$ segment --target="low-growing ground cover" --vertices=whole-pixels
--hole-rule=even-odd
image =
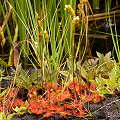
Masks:
[[[32,83],[30,82],[27,83],[25,79],[33,80],[32,73],[31,75],[27,75],[27,74],[23,69],[16,78],[16,86],[14,83],[10,85],[9,89],[5,89],[0,95],[0,99],[1,103],[0,106],[1,118],[2,116],[4,120],[5,118],[6,117],[12,117],[12,115],[22,115],[26,113],[32,114],[41,115],[41,119],[48,118],[52,116],[57,115],[61,116],[61,119],[66,119],[73,116],[80,119],[81,117],[85,119],[85,118],[89,116],[88,120],[89,119],[94,118],[97,112],[100,111],[108,106],[114,103],[119,103],[119,94],[120,78],[119,79],[120,72],[119,68],[120,69],[119,65],[115,61],[111,59],[111,52],[107,53],[104,57],[104,55],[97,52],[98,56],[98,58],[94,59],[90,59],[87,61],[85,61],[81,67],[81,77],[76,77],[80,75],[80,71],[75,72],[74,81],[70,80],[72,75],[71,75],[69,71],[60,71],[60,74],[63,74],[64,78],[63,80],[59,79],[59,83],[51,82],[42,84],[42,82],[40,82],[41,89],[37,89],[35,83],[33,83],[38,81],[36,80],[35,79]],[[4,79],[8,79],[13,81],[14,77],[10,76],[5,76],[7,77],[1,77]],[[110,95],[115,98],[112,101],[110,97],[110,102],[104,102],[102,101],[109,100]],[[117,107],[112,108],[119,113],[118,109],[120,109]],[[79,78],[81,78],[81,83],[79,82]],[[104,103],[104,105],[101,105],[100,102]],[[35,73],[34,71],[33,75],[37,75]],[[99,104],[100,105],[96,106],[98,102]],[[26,76],[21,76],[24,75]],[[26,93],[25,91],[26,88]],[[92,105],[93,107],[90,106]],[[93,106],[95,105],[96,107]]]

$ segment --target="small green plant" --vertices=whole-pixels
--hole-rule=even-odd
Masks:
[[[1,112],[0,111],[0,116],[1,120],[10,120],[13,116],[15,113],[9,114],[7,117],[4,112],[5,111]]]
[[[97,51],[98,58],[94,60],[95,59],[91,59],[87,61],[83,64],[83,66],[87,73],[87,81],[90,82],[94,82],[97,87],[97,89],[100,93],[101,96],[104,96],[104,94],[113,94],[116,90],[119,91],[119,84],[120,86],[119,77],[120,74],[119,69],[120,71],[119,65],[116,61],[111,58],[111,52],[108,52],[105,56],[102,54],[98,52]]]
[[[21,105],[20,107],[16,106],[15,108],[11,108],[15,111],[13,112],[17,112],[13,114],[22,115],[27,112],[27,111],[25,106],[22,107]]]
[[[37,71],[33,72],[31,75],[27,75],[29,74],[27,73],[21,68],[21,63],[18,67],[19,71],[17,71],[13,70],[13,71],[15,74],[15,76],[11,77],[13,76],[7,76],[3,78],[7,80],[11,80],[13,83],[15,79],[15,81],[16,85],[21,87],[22,88],[30,90],[33,86],[32,85],[32,84],[37,85]],[[40,70],[38,70],[39,74],[38,73],[38,77],[40,77]],[[29,70],[28,71],[29,73]]]

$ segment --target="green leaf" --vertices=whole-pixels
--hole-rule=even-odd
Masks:
[[[58,70],[55,70],[51,72],[51,79],[54,77],[57,71]],[[46,76],[48,76],[47,79],[50,80],[50,73]]]
[[[1,112],[0,111],[0,116],[1,120],[6,120],[6,116],[4,112],[5,111]]]
[[[28,101],[26,99],[25,104],[27,108],[29,105]]]
[[[120,78],[118,78],[118,88],[120,91]]]
[[[2,97],[6,94],[7,90],[4,90],[0,95],[0,97]]]
[[[96,52],[97,56],[100,58],[102,54],[98,52]]]
[[[59,73],[60,73],[66,77],[68,77],[70,73],[68,72],[70,71],[59,71]]]
[[[6,62],[4,60],[3,61],[1,57],[0,59],[0,65],[5,67],[8,66]]]
[[[13,80],[15,78],[11,76],[5,76],[7,77],[2,77],[6,80]]]
[[[20,85],[21,84],[21,86],[25,88],[28,89],[28,85],[32,83],[32,81],[30,81],[30,79],[28,81],[25,81],[23,78],[19,76],[17,77],[16,81],[17,85]],[[22,83],[22,84],[21,84]]]
[[[70,70],[73,68],[72,65],[71,61],[68,59],[67,60],[67,66],[69,69]],[[74,66],[76,67],[76,65]],[[75,68],[75,69],[76,69],[77,68]]]
[[[120,86],[120,78],[118,78],[118,83]]]
[[[28,74],[29,73],[27,73],[22,69],[21,68],[20,75],[23,79],[24,77],[25,82],[26,81],[29,79]]]
[[[106,90],[106,87],[104,86],[99,85],[98,88],[100,91]]]
[[[111,51],[109,52],[105,55],[105,61],[110,61],[111,60],[110,56],[111,58]]]
[[[99,61],[99,65],[103,64],[104,62],[104,56],[103,53],[100,57]],[[105,66],[104,64],[103,66]]]
[[[2,70],[0,68],[0,76],[5,76],[3,74],[5,70],[6,69]]]
[[[109,70],[105,67],[101,67],[100,71],[101,69],[101,73],[103,73]]]
[[[16,112],[18,113],[16,114],[24,114],[26,111],[26,107],[18,107],[20,108],[17,107],[15,108],[11,108]]]
[[[84,78],[86,78],[87,74],[86,70],[81,66],[81,73]]]
[[[101,90],[99,95],[103,97],[104,94],[109,94],[109,91],[103,90],[102,91]]]
[[[20,63],[17,67],[15,72],[17,76],[18,73],[19,75],[19,73],[22,68],[22,63]]]
[[[59,71],[59,73],[60,73],[71,80],[73,80],[73,75],[71,74],[67,71]]]
[[[112,66],[111,68],[111,62],[107,62],[106,65],[106,67],[109,69],[107,70],[111,70]]]
[[[112,80],[109,80],[108,83],[108,85],[110,88],[111,89],[115,87],[115,84],[116,82]]]
[[[86,70],[81,66],[81,73],[82,77],[86,78],[87,74]],[[80,64],[78,61],[77,63],[76,63],[78,68],[76,68],[76,65],[74,66],[76,71],[76,69],[80,70],[80,66],[79,68]]]
[[[94,72],[91,70],[87,75],[89,80],[92,80],[94,78],[95,72]]]
[[[112,72],[110,74],[110,80],[111,80],[115,82],[116,82],[116,73],[115,69],[112,69]]]
[[[10,120],[13,116],[15,113],[10,114],[8,115],[6,120]]]
[[[30,75],[30,79],[32,80],[36,80],[37,78],[37,71],[36,71]],[[38,77],[41,77],[41,69],[38,69]]]
[[[98,85],[103,81],[101,75],[101,74],[98,75],[100,76],[95,78],[96,82]]]

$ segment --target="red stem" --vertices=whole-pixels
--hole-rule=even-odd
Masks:
[[[73,88],[74,94],[76,101],[77,99],[77,94],[75,89],[74,76],[74,50],[73,43],[75,47],[75,45],[73,41],[73,36],[74,32],[72,35],[72,54],[73,66],[73,85],[74,83]]]

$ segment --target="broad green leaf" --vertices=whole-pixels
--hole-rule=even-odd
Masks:
[[[106,87],[104,86],[98,86],[99,91],[107,90],[106,89]]]
[[[16,80],[17,85],[20,85],[21,84],[21,86],[25,88],[28,89],[28,85],[30,85],[32,83],[32,81],[30,81],[30,79],[28,81],[25,81],[22,77],[18,76]],[[22,83],[22,84],[21,83]]]
[[[102,54],[98,52],[96,52],[97,56],[100,58]]]
[[[115,63],[115,67],[114,68],[116,72],[116,75],[119,76],[120,76],[120,69],[119,65]]]
[[[16,80],[17,83],[19,83],[23,82],[23,78],[20,76],[18,76]]]
[[[106,56],[112,57],[111,56],[111,51],[107,53]]]
[[[0,77],[0,83],[2,81],[2,77]]]
[[[118,88],[120,91],[120,78],[118,78]]]
[[[115,87],[115,82],[113,80],[109,80],[108,85],[110,88],[111,89]]]
[[[2,70],[0,68],[0,82],[1,82],[3,78],[1,77],[5,76],[3,74],[5,70],[6,69]]]
[[[73,75],[72,74],[68,75],[71,77],[69,79],[73,81]]]
[[[41,77],[41,70],[39,68],[37,72],[36,70],[35,72],[30,75],[30,79],[32,80],[36,80],[37,78],[37,73],[38,71],[38,77]]]
[[[78,69],[80,69],[80,65],[81,65],[79,61],[75,64],[74,65],[74,71]],[[71,67],[73,68],[72,65]],[[77,68],[76,69],[76,67],[77,67]]]

